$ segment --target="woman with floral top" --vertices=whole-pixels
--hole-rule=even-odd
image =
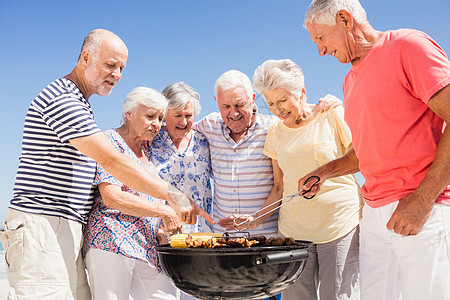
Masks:
[[[91,292],[94,299],[128,299],[130,294],[134,299],[176,299],[176,289],[162,272],[154,247],[158,244],[158,237],[166,238],[160,231],[160,226],[169,234],[181,232],[182,224],[175,211],[162,200],[141,193],[123,184],[98,165],[94,184],[98,186],[99,193],[96,198],[94,206],[89,217],[85,232],[84,250],[89,277]],[[149,160],[151,143],[160,130],[167,102],[164,96],[151,88],[139,87],[132,90],[127,96],[123,105],[122,119],[123,125],[119,128],[106,131],[105,134],[117,149],[156,174],[156,170]]]

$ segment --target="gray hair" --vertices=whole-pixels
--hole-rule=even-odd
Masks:
[[[122,111],[122,123],[126,123],[126,114],[132,111],[136,110],[139,104],[141,104],[149,108],[157,110],[162,109],[166,109],[167,105],[167,100],[162,94],[155,90],[151,88],[145,87],[136,87],[127,95],[124,101]]]
[[[104,30],[98,29],[92,31],[88,33],[83,42],[78,60],[81,58],[81,54],[84,50],[88,50],[92,55],[94,62],[98,57],[99,51],[103,38]]]
[[[194,117],[196,117],[200,114],[201,108],[200,101],[199,103],[200,96],[195,90],[184,82],[175,82],[164,88],[162,94],[167,98],[168,104],[167,109],[174,110],[180,110],[184,109],[188,102],[192,102],[194,109]]]
[[[247,96],[251,99],[253,99],[253,91],[251,82],[247,75],[239,71],[235,70],[230,70],[221,75],[215,82],[214,91],[216,98],[218,92],[219,86],[223,90],[229,90],[238,87],[242,87],[245,89]]]
[[[338,12],[343,9],[350,13],[357,23],[362,23],[367,21],[367,16],[365,11],[358,0],[313,0],[308,9],[305,15],[303,26],[306,28],[309,22],[317,24],[323,24],[327,25],[332,26],[336,24],[336,16]]]
[[[290,59],[282,59],[280,60],[267,60],[256,69],[253,76],[253,84],[255,91],[261,94],[265,91],[272,91],[278,88],[284,88],[290,92],[300,94],[302,90],[305,86],[304,81],[304,76],[301,68]]]

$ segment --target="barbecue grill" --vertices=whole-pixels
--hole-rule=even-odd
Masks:
[[[163,270],[177,288],[200,299],[261,299],[276,295],[294,282],[299,277],[305,266],[310,242],[296,241],[294,245],[284,246],[270,246],[266,245],[238,248],[174,248],[169,245],[162,245],[156,247]]]

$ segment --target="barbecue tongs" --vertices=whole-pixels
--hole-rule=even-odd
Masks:
[[[302,196],[306,199],[311,199],[315,197],[315,195],[308,197],[303,196],[304,195],[311,191],[311,190],[321,179],[317,176],[309,176],[304,183],[305,184],[312,179],[316,179],[316,182],[312,185],[310,189],[306,190],[301,189],[295,194],[284,197],[261,209],[251,214],[247,215],[241,215],[238,217],[246,217],[246,219],[239,223],[236,222],[237,218],[233,220],[234,227],[236,231],[242,231],[247,229],[252,222],[280,208],[290,202],[294,198],[301,195]],[[289,199],[282,204],[271,209],[260,216],[250,221],[250,217],[254,216],[258,213],[271,207],[281,202],[286,199]],[[246,227],[242,229],[236,229],[245,224],[246,224]]]

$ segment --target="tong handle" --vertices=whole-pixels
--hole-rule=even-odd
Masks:
[[[302,194],[305,199],[307,199],[309,200],[315,197],[315,194],[309,197],[304,196],[307,193],[311,191],[314,186],[320,182],[320,177],[313,175],[312,175],[305,180],[304,184],[305,184],[311,179],[316,179],[316,183],[315,181],[312,186],[311,186],[309,190],[304,191]]]

